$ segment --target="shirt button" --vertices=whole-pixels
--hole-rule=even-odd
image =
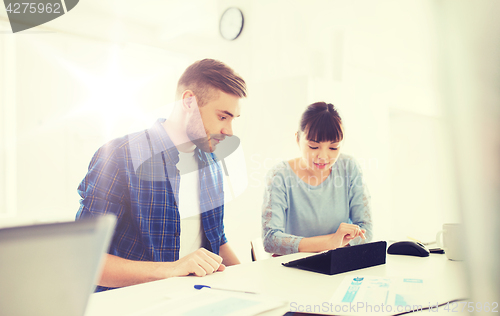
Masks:
[[[175,232],[174,235],[176,237],[180,236],[179,232]]]

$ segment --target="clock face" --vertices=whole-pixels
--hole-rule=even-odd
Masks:
[[[237,38],[240,34],[243,28],[244,20],[242,12],[238,9],[233,7],[226,10],[223,14],[220,21],[220,32],[223,38],[229,40],[233,40]]]

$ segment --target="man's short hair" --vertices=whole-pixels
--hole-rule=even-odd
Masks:
[[[177,95],[179,98],[185,90],[191,90],[196,97],[198,106],[202,106],[214,99],[218,97],[218,90],[241,98],[246,97],[246,82],[230,68],[222,62],[212,59],[204,59],[194,63],[188,67],[178,81],[177,90]]]

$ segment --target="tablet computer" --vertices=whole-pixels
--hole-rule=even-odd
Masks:
[[[289,262],[282,264],[285,266],[331,275],[337,274],[387,263],[386,262],[386,253],[387,245],[386,241],[375,242],[346,247],[339,248]]]

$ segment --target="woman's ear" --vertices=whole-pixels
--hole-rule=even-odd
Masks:
[[[299,141],[300,137],[298,132],[295,133],[297,144],[299,144]]]

